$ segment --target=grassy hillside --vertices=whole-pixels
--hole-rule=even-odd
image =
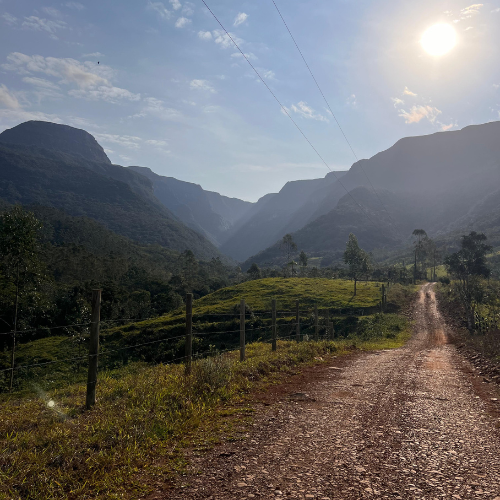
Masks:
[[[271,299],[277,299],[277,336],[283,338],[295,338],[295,299],[300,301],[301,337],[306,338],[314,336],[314,303],[319,307],[319,336],[325,336],[325,314],[327,309],[334,326],[336,338],[346,338],[353,334],[366,338],[391,332],[395,335],[402,330],[399,320],[390,314],[383,316],[378,314],[381,289],[378,283],[371,282],[358,284],[358,294],[353,297],[353,283],[345,280],[338,280],[303,278],[270,278],[243,283],[236,286],[225,288],[194,301],[193,311],[194,355],[202,357],[215,350],[223,351],[237,347],[239,343],[239,301],[244,297],[248,305],[245,323],[247,342],[271,340]],[[100,366],[104,369],[113,369],[125,366],[132,361],[144,361],[153,363],[168,362],[184,357],[185,310],[181,308],[158,318],[124,324],[117,321],[103,322],[101,328],[101,353]],[[45,366],[19,370],[17,389],[31,389],[35,383],[47,390],[66,384],[68,380],[83,381],[86,375],[86,362],[78,359],[65,363],[57,363],[58,360],[78,358],[85,355],[88,327],[70,329],[67,336],[59,335],[20,344],[16,356],[18,366],[39,363],[50,363],[49,368]],[[411,298],[414,288],[395,285],[389,290],[388,310],[397,313]],[[0,366],[10,367],[9,354],[5,352],[0,354]],[[3,384],[7,383],[7,371]]]

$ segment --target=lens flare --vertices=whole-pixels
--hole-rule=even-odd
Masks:
[[[425,31],[420,41],[422,46],[426,52],[433,56],[442,56],[451,50],[457,44],[457,36],[453,27],[448,24],[436,24]]]

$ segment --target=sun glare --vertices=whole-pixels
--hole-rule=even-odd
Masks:
[[[440,56],[445,54],[451,50],[456,45],[457,39],[456,33],[452,26],[445,24],[436,24],[426,30],[421,39],[421,44],[425,51],[434,56]]]

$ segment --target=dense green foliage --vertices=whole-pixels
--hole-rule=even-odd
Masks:
[[[93,220],[83,217],[71,217],[53,208],[33,207],[36,217],[43,225],[37,233],[37,247],[29,248],[30,258],[20,277],[26,276],[20,294],[18,330],[37,329],[19,337],[22,342],[50,335],[74,335],[79,329],[66,325],[89,323],[91,289],[100,287],[103,292],[102,320],[115,320],[126,318],[140,319],[163,314],[182,305],[186,292],[193,292],[197,298],[227,285],[238,276],[234,270],[215,258],[207,262],[197,260],[191,251],[179,253],[157,245],[140,245],[107,229]],[[0,333],[6,333],[14,329],[15,284],[11,257],[4,250],[0,263]],[[0,349],[10,345],[9,335],[0,335]],[[34,217],[19,208],[15,208],[5,214],[2,220],[10,214],[21,213],[28,217]],[[0,229],[4,241],[7,227],[3,224]]]

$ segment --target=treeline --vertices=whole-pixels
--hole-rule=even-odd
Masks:
[[[56,209],[44,207],[32,207],[28,210],[17,206],[3,212],[0,217],[0,333],[32,329],[38,329],[30,338],[52,334],[65,334],[67,330],[54,327],[86,323],[90,320],[90,301],[92,288],[102,288],[102,319],[141,319],[163,314],[182,305],[186,293],[191,292],[197,298],[242,279],[236,268],[226,265],[217,258],[200,262],[189,249],[181,253],[156,245],[140,245],[107,229],[95,221],[85,217],[71,217]],[[9,335],[0,335],[0,346],[5,347],[10,341]]]

